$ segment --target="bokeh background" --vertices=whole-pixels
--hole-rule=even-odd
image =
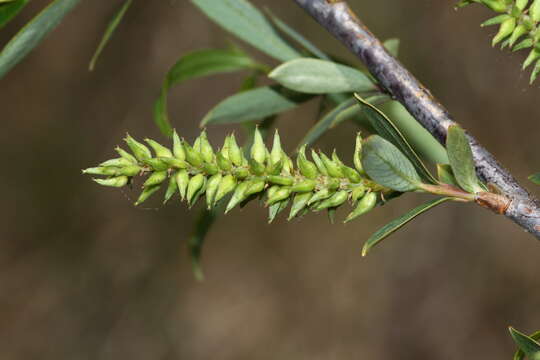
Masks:
[[[0,209],[0,358],[4,359],[318,359],[510,359],[514,348],[506,327],[511,324],[526,332],[540,329],[539,243],[509,221],[474,206],[452,204],[436,209],[392,237],[366,258],[359,256],[363,241],[384,223],[424,200],[421,196],[405,196],[349,225],[329,225],[325,215],[310,215],[288,224],[283,214],[271,227],[266,222],[266,211],[255,203],[220,218],[208,235],[202,259],[207,280],[198,283],[193,277],[186,247],[200,208],[190,212],[179,201],[162,208],[156,198],[142,209],[132,206],[133,193],[99,187],[79,170],[113,156],[113,149],[127,132],[164,141],[152,121],[152,107],[164,75],[178,57],[193,49],[225,46],[230,38],[185,0],[157,0],[135,1],[92,74],[86,67],[108,21],[121,1],[83,1],[29,57],[1,80],[0,106],[3,126],[0,135],[2,205]],[[379,38],[400,37],[402,62],[437,95],[455,117],[525,183],[528,174],[540,169],[538,85],[528,86],[528,73],[519,72],[524,53],[512,54],[489,47],[494,29],[480,29],[478,24],[492,14],[478,5],[455,12],[450,1],[423,0],[350,1],[350,4]],[[238,89],[243,73],[193,81],[174,88],[169,99],[172,122],[182,135],[192,140],[199,131],[198,122],[209,108]],[[326,50],[353,61],[357,61],[290,0],[256,0],[255,4],[267,6]],[[278,122],[286,147],[292,150],[315,119],[317,104],[313,102],[281,117]],[[316,145],[327,150],[336,145],[341,154],[352,153],[355,127],[346,123],[325,135]],[[36,0],[0,34],[3,44],[47,2]],[[212,126],[207,131],[215,144],[235,127]],[[274,62],[242,44],[272,66]]]

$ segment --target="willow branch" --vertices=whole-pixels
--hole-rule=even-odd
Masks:
[[[441,144],[445,144],[448,127],[455,123],[449,113],[419,81],[396,59],[386,50],[382,44],[357,17],[349,7],[345,1],[335,0],[295,0],[297,4],[309,13],[315,20],[340,41],[363,62],[371,73],[391,96],[403,104],[415,119],[434,136]],[[482,180],[499,188],[504,195],[510,199],[510,204],[504,214],[524,229],[540,239],[540,205],[515,179],[507,170],[502,167],[492,154],[480,145],[476,139],[469,135],[478,174]]]

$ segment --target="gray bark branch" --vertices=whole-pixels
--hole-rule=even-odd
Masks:
[[[371,73],[388,93],[404,105],[420,124],[430,132],[441,144],[445,144],[448,127],[455,123],[448,112],[434,97],[427,88],[420,83],[399,61],[389,54],[381,43],[354,14],[345,1],[333,0],[295,0],[297,4],[305,10],[330,33],[345,45],[363,62]],[[492,154],[480,145],[476,139],[469,135],[471,145],[476,164],[476,169],[479,176],[484,182],[496,185],[511,202],[504,215],[532,234],[540,240],[540,207],[538,201],[531,196],[515,179],[507,170],[502,167]]]

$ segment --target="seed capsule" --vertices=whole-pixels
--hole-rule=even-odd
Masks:
[[[217,165],[212,163],[204,163],[203,166],[203,170],[206,174],[210,175],[214,175],[218,173],[219,171],[219,169]]]
[[[144,163],[148,165],[155,171],[163,171],[168,169],[169,165],[160,158],[151,158],[143,160]]]
[[[288,219],[289,220],[290,220],[300,213],[300,211],[306,208],[308,202],[313,195],[313,193],[309,192],[307,193],[303,193],[297,194],[294,198],[294,199]]]
[[[127,160],[133,164],[137,164],[137,159],[132,155],[123,149],[117,146],[115,149],[121,157]]]
[[[347,177],[351,183],[359,183],[363,180],[362,179],[359,173],[354,169],[344,165],[340,167],[346,178]]]
[[[150,187],[161,184],[167,177],[167,171],[157,171],[153,173],[152,173],[145,182],[144,181],[143,187]]]
[[[324,165],[328,172],[328,175],[335,178],[340,178],[344,177],[344,175],[340,168],[338,164],[337,164],[326,156],[324,153],[321,153],[321,158]]]
[[[270,195],[269,193],[268,198],[268,199],[265,206],[269,206],[273,204],[286,199],[290,196],[291,192],[290,188],[286,187],[281,187],[283,188],[280,188],[272,194]]]
[[[119,172],[122,175],[130,177],[136,176],[138,174],[142,171],[142,168],[136,165],[129,165],[131,166],[127,166],[120,169]]]
[[[145,140],[148,144],[153,149],[156,154],[156,157],[173,157],[173,155],[171,151],[170,150],[152,139],[146,138]]]
[[[348,194],[346,191],[339,191],[335,193],[331,196],[331,197],[323,201],[315,207],[314,211],[320,211],[329,208],[331,208],[339,206],[345,202],[347,200]]]
[[[294,166],[292,160],[288,157],[286,153],[282,151],[282,157],[283,165],[282,169],[283,173],[287,175],[291,175],[294,169]]]
[[[219,168],[223,171],[230,171],[232,168],[232,162],[226,157],[225,156],[226,152],[222,151],[219,151],[216,155],[216,161]]]
[[[237,205],[242,202],[246,198],[245,193],[249,185],[249,181],[244,181],[238,185],[226,208],[225,213],[226,214],[231,210]]]
[[[175,129],[173,132],[173,153],[174,157],[180,160],[184,161],[186,158],[185,150],[184,149],[181,141]]]
[[[364,172],[363,167],[361,160],[362,156],[362,139],[360,133],[358,133],[356,139],[355,150],[353,159],[356,170],[361,174],[365,173]]]
[[[243,167],[237,167],[239,168],[235,168],[233,171],[234,176],[238,179],[244,179],[250,175],[248,169]]]
[[[528,31],[527,27],[523,24],[518,24],[520,25],[517,25],[511,36],[509,40],[509,45],[512,46],[521,36],[525,35]]]
[[[233,163],[233,164],[237,166],[241,166],[243,163],[244,158],[243,157],[242,150],[239,148],[234,135],[233,133],[229,138],[229,158]]]
[[[540,0],[534,0],[530,6],[529,9],[529,14],[531,17],[533,21],[538,22],[540,21]]]
[[[111,159],[101,163],[100,166],[105,167],[123,167],[132,165],[134,164],[130,161],[122,157],[119,158]]]
[[[317,166],[312,162],[308,160],[307,159],[305,155],[305,149],[306,145],[303,145],[299,150],[299,152],[297,158],[297,164],[301,174],[307,178],[310,179],[315,179],[318,175]]]
[[[507,5],[503,2],[505,1],[495,0],[480,0],[481,2],[492,10],[496,12],[500,12],[501,13],[506,11],[506,9]]]
[[[258,128],[259,127],[256,127],[254,132],[253,145],[252,145],[250,154],[252,159],[261,164],[265,164],[267,150],[264,144],[264,142],[261,134]]]
[[[127,135],[125,139],[124,139],[128,146],[131,150],[137,159],[141,161],[148,159],[152,157],[152,155],[149,149],[143,144],[139,142],[138,142],[128,134]]]
[[[505,20],[500,26],[498,33],[496,34],[492,40],[492,46],[494,46],[501,41],[512,34],[516,26],[516,19],[512,17],[512,18]]]
[[[377,202],[377,194],[374,192],[370,192],[363,197],[359,202],[357,206],[354,211],[349,214],[344,222],[344,224],[368,212],[374,208]]]
[[[227,159],[229,159],[229,153],[230,145],[229,147],[230,136],[226,136],[224,140],[224,142],[221,151],[220,151],[223,157],[224,157]]]
[[[139,197],[135,203],[135,207],[136,206],[144,202],[145,201],[152,195],[157,191],[159,190],[160,186],[158,185],[150,187],[148,187],[144,188]]]
[[[234,190],[236,186],[236,181],[235,179],[232,175],[228,174],[230,175],[225,175],[220,182],[218,189],[213,202],[214,205],[225,196],[229,193]]]
[[[214,199],[219,187],[219,185],[222,179],[222,175],[218,173],[214,175],[209,179],[207,183],[206,194],[206,199],[207,209],[211,209],[214,202]]]
[[[91,167],[93,168],[89,168],[82,170],[83,175],[84,174],[97,175],[106,175],[108,176],[117,175],[121,172],[118,168],[106,167]]]
[[[270,175],[278,175],[280,174],[283,167],[283,162],[281,159],[274,163],[268,164],[267,169],[267,173]]]
[[[250,170],[252,174],[259,176],[263,175],[265,171],[265,166],[260,162],[252,158],[249,161]]]
[[[183,145],[186,155],[186,159],[192,166],[197,167],[198,167],[203,164],[202,163],[203,161],[202,157],[199,152],[198,152],[193,148],[186,142],[184,140]]]
[[[96,178],[92,180],[99,184],[104,186],[115,187],[122,187],[126,185],[128,181],[128,177],[126,176],[117,176],[119,177],[114,177],[106,179],[98,179]]]
[[[301,193],[310,192],[314,190],[316,186],[316,181],[309,179],[305,180],[297,183],[290,187],[290,191],[293,192]]]
[[[191,206],[193,202],[195,196],[198,191],[204,186],[206,179],[204,175],[200,173],[191,178],[189,181],[187,189],[187,200],[189,205]]]
[[[332,195],[334,193],[333,192],[326,188],[323,188],[315,193],[310,199],[307,204],[308,206],[314,204],[319,201],[326,199]]]
[[[274,175],[271,175],[267,176],[267,181],[273,184],[280,185],[289,186],[293,184],[294,182],[294,180],[292,178],[284,176]]]
[[[312,149],[311,154],[314,161],[320,173],[326,176],[328,176],[329,175],[327,170],[318,154]]]
[[[163,157],[158,159],[167,164],[168,168],[184,169],[188,167],[188,165],[186,161],[178,159],[179,158],[173,157]]]
[[[214,159],[214,152],[211,145],[210,144],[207,137],[206,131],[201,132],[200,141],[200,152],[203,159],[206,163],[212,163]]]
[[[364,197],[366,190],[365,186],[361,184],[359,185],[354,187],[351,193],[351,199],[354,205],[360,199]]]
[[[279,213],[283,211],[287,206],[289,202],[289,198],[286,199],[281,201],[273,204],[274,205],[269,206],[269,213],[268,224],[272,223]]]
[[[270,154],[270,164],[274,165],[281,161],[282,163],[281,155],[282,157],[282,150],[283,152],[281,145],[280,137],[277,129],[276,129],[273,140],[273,144],[271,153]]]
[[[187,171],[185,170],[179,170],[176,174],[175,176],[181,199],[184,200],[186,193],[189,181],[189,175]]]
[[[178,191],[178,187],[176,181],[176,174],[173,174],[170,178],[166,192],[164,198],[164,204],[168,202],[173,195]]]
[[[264,190],[265,186],[265,182],[263,178],[259,178],[251,180],[244,194],[246,198],[254,194],[255,194],[259,193]]]

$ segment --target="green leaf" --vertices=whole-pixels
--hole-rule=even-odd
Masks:
[[[44,9],[18,32],[7,44],[0,53],[0,79],[27,55],[33,49],[42,41],[44,37],[60,23],[64,16],[78,4],[80,0],[55,0]]]
[[[309,100],[311,96],[295,92],[289,91],[278,86],[261,87],[251,90],[242,92],[229,97],[224,100],[217,105],[205,116],[201,122],[201,126],[212,124],[223,124],[240,123],[262,119],[295,108],[299,103]]]
[[[528,179],[532,182],[537,185],[540,185],[540,172],[538,173],[536,173],[529,176]]]
[[[383,227],[373,234],[366,242],[363,247],[362,252],[362,256],[366,256],[369,251],[375,246],[390,235],[398,230],[418,216],[423,213],[435,207],[436,206],[452,199],[453,198],[445,197],[432,200],[421,205],[413,209],[407,213],[400,217],[394,220]]]
[[[204,280],[204,276],[200,262],[204,241],[208,233],[215,221],[218,215],[216,208],[211,210],[203,209],[195,222],[195,227],[194,232],[188,242],[189,252],[191,257],[193,270],[195,278],[200,281]]]
[[[109,41],[112,35],[122,20],[125,14],[129,8],[132,3],[132,0],[126,0],[122,6],[119,10],[113,17],[108,25],[104,34],[91,60],[89,64],[89,71],[93,71],[96,63],[101,53]]]
[[[309,58],[302,58],[289,61],[275,68],[268,76],[284,86],[296,91],[313,94],[319,94],[349,92],[362,92],[376,90],[376,88],[372,81],[364,74],[358,70],[351,67],[324,60]]]
[[[272,21],[278,29],[288,36],[294,40],[310,53],[319,58],[325,60],[331,60],[329,56],[328,56],[314,45],[313,43],[308,40],[301,34],[280,19],[268,10],[266,10]]]
[[[537,332],[531,336],[528,336],[518,331],[512,327],[509,328],[510,333],[516,344],[518,345],[519,349],[514,356],[514,360],[522,360],[525,355],[529,360],[540,360],[540,343],[535,340],[540,334],[540,332]]]
[[[453,125],[448,128],[448,131],[446,145],[449,161],[456,179],[461,188],[470,193],[475,193],[483,191],[475,172],[475,166],[472,153],[469,142],[463,129],[457,125]]]
[[[362,98],[358,94],[354,95],[363,107],[363,111],[371,124],[378,134],[386,139],[396,146],[411,162],[423,181],[433,184],[437,183],[436,179],[431,174],[415,151],[414,151],[400,131],[392,121],[380,110]]]
[[[393,57],[397,58],[399,53],[400,40],[396,38],[392,38],[385,41],[384,41],[383,45]]]
[[[372,131],[372,127],[370,123],[366,121],[366,117],[362,115],[362,108],[357,102],[355,105],[345,110],[336,117],[330,125],[330,129],[338,125],[342,122],[350,119],[354,120],[357,124],[367,130]],[[375,106],[377,105],[381,105],[391,100],[389,96],[385,94],[377,94],[372,96],[366,97],[366,101]]]
[[[288,61],[301,56],[298,52],[284,41],[277,33],[262,13],[246,0],[192,0],[192,2],[212,20],[225,29],[256,48],[273,57],[281,61]]]
[[[372,135],[364,141],[362,153],[362,162],[364,169],[371,179],[379,184],[397,191],[404,192],[418,190],[421,180],[413,165],[397,147],[390,142],[377,135]]]
[[[205,49],[192,52],[180,58],[169,70],[163,82],[160,95],[154,106],[154,119],[159,128],[166,136],[170,136],[172,129],[168,116],[167,109],[167,96],[170,88],[175,85],[191,79],[222,73],[226,73],[246,69],[253,69],[262,67],[249,57],[236,49],[228,50]]]
[[[27,4],[30,0],[16,0],[6,3],[0,4],[0,29],[4,26],[22,10]]]
[[[437,172],[439,180],[443,183],[458,187],[459,187],[452,170],[451,166],[447,164],[437,164]]]

